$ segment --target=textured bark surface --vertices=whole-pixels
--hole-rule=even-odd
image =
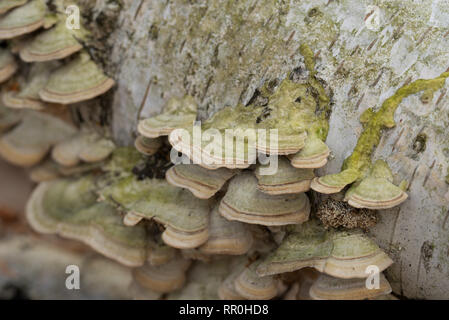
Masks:
[[[396,1],[336,0],[301,1],[297,0],[219,0],[199,1],[177,0],[124,0],[117,14],[117,2],[96,1],[96,14],[106,12],[116,23],[103,42],[112,53],[104,62],[108,72],[117,79],[118,85],[112,99],[112,133],[121,144],[132,143],[138,119],[158,113],[169,97],[190,94],[194,96],[200,107],[200,117],[205,118],[227,105],[246,103],[264,82],[283,78],[289,72],[303,64],[298,48],[303,41],[315,51],[318,75],[332,92],[333,110],[330,120],[330,132],[327,142],[333,151],[333,158],[323,171],[329,173],[338,172],[343,160],[351,153],[362,127],[358,117],[369,107],[377,108],[403,84],[416,79],[436,77],[449,67],[449,0]],[[409,181],[409,200],[398,208],[380,212],[380,222],[372,231],[379,244],[390,253],[395,262],[387,273],[396,293],[412,298],[449,298],[449,248],[448,231],[449,199],[448,186],[445,182],[449,156],[449,102],[446,85],[427,103],[422,102],[419,95],[410,96],[402,102],[395,116],[398,125],[385,133],[373,157],[386,159],[399,179]],[[380,8],[379,28],[372,27],[371,4]]]

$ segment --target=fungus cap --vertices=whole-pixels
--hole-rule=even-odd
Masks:
[[[73,166],[77,165],[82,161],[89,163],[99,162],[105,160],[113,151],[115,147],[113,142],[101,136],[97,133],[89,130],[85,130],[63,141],[62,141],[54,146],[52,152],[52,158],[58,163],[63,166]]]
[[[133,270],[133,276],[135,281],[145,288],[161,293],[167,293],[172,292],[183,287],[186,279],[185,274],[190,265],[190,261],[182,258],[177,258],[165,264],[157,266],[154,266],[147,264],[139,268]]]
[[[310,212],[310,204],[306,194],[280,195],[269,195],[258,190],[256,177],[250,172],[245,172],[238,175],[231,180],[226,194],[221,201],[219,208],[220,214],[229,220],[235,220],[251,224],[259,224],[269,226],[277,226],[302,223],[308,220]]]
[[[12,130],[0,138],[0,154],[4,159],[13,164],[26,167],[33,166],[43,159],[53,145],[75,134],[76,130],[73,126],[62,120],[47,114],[31,111],[29,111],[24,117],[21,123]]]
[[[47,13],[47,7],[44,0],[32,0],[26,4],[10,11],[7,14],[0,17],[0,39],[10,39],[25,34],[30,33],[44,26]]]
[[[39,93],[42,100],[49,102],[64,104],[71,104],[91,99],[103,94],[113,87],[115,83],[114,80],[106,76],[84,50],[69,63],[57,69],[51,74],[48,82],[45,87]]]
[[[23,113],[19,110],[13,110],[8,108],[4,106],[0,103],[0,133],[2,133],[13,127],[21,121],[23,117]]]
[[[100,191],[101,198],[114,204],[118,205],[129,214],[135,215],[143,219],[154,220],[164,225],[166,228],[162,235],[164,242],[173,247],[183,249],[188,249],[195,248],[206,242],[208,238],[209,202],[195,198],[189,191],[171,186],[164,180],[150,179],[138,180],[134,176],[130,175],[113,184],[106,187]]]
[[[216,259],[208,263],[200,262],[198,261],[193,264],[188,273],[185,286],[181,289],[171,293],[167,297],[168,300],[218,300],[218,290],[221,284],[230,271],[231,264],[228,259]]]
[[[347,169],[337,174],[332,174],[320,177],[315,178],[311,183],[311,187],[314,191],[325,194],[330,194],[337,193],[344,189],[347,185],[352,183],[359,178],[360,174],[357,170],[351,169]]]
[[[389,267],[393,262],[389,256],[372,240],[357,229],[352,231],[343,231],[335,232],[332,237],[333,247],[332,252],[324,267],[321,271],[334,277],[346,279],[355,278],[367,278],[366,270],[369,266],[374,265],[378,267],[381,272]]]
[[[51,181],[60,178],[61,174],[60,176],[59,168],[57,164],[51,160],[47,160],[42,163],[35,166],[30,170],[29,175],[30,178],[33,182],[38,183],[47,181]]]
[[[50,29],[39,34],[30,42],[25,45],[20,51],[20,56],[23,61],[28,62],[38,62],[61,59],[67,57],[76,52],[80,51],[84,47],[76,40],[77,36],[82,38],[82,34],[66,27],[65,22],[59,22],[57,25]]]
[[[234,221],[228,221],[219,214],[217,205],[212,211],[210,218],[209,229],[209,237],[206,243],[199,248],[200,252],[207,254],[241,255],[246,254],[253,244],[253,238],[251,232],[247,229],[245,224]]]
[[[353,185],[346,193],[345,200],[352,206],[357,208],[378,209],[386,209],[394,207],[400,204],[406,200],[408,196],[403,190],[392,183],[393,177],[390,169],[384,160],[377,160],[368,174],[359,182]]]
[[[358,231],[326,231],[317,221],[313,220],[298,227],[297,231],[290,234],[276,251],[269,255],[265,261],[261,263],[257,270],[259,275],[270,275],[293,271],[308,267],[313,267],[319,271],[335,277],[347,279],[352,278],[367,278],[366,268],[371,265],[375,265],[382,271],[389,267],[393,262],[384,251],[379,248],[376,243]]]
[[[154,155],[159,149],[162,145],[162,141],[158,138],[149,138],[139,135],[136,139],[134,145],[136,149],[140,152],[145,155],[150,156]]]
[[[130,228],[123,225],[119,214],[113,207],[105,203],[98,203],[96,199],[94,178],[90,175],[77,180],[65,179],[42,183],[35,189],[27,203],[26,210],[26,217],[32,228],[38,232],[46,234],[57,234],[63,237],[80,241],[90,246],[97,251],[110,258],[130,267],[142,266],[146,258],[146,233],[143,226]]]
[[[275,298],[278,292],[277,280],[270,276],[265,276],[261,277],[255,272],[258,262],[253,262],[250,266],[246,267],[240,275],[236,278],[234,283],[236,292],[240,295],[247,299],[252,300],[269,300]]]
[[[196,119],[197,113],[197,106],[194,100],[191,96],[186,96],[182,99],[172,98],[167,102],[162,114],[149,118],[140,121],[138,125],[138,132],[142,135],[148,138],[155,138],[169,135],[174,129],[188,127],[192,125]]]
[[[204,199],[208,199],[215,195],[223,186],[226,182],[234,176],[238,172],[224,168],[220,168],[216,170],[208,170],[200,166],[189,164],[180,164],[172,167],[166,172],[166,181],[172,185],[190,190],[197,198]]]
[[[306,140],[304,148],[297,153],[293,155],[289,156],[292,166],[298,168],[307,168],[311,169],[320,168],[326,165],[330,154],[330,151],[327,145],[320,139],[314,135],[310,135]]]
[[[294,168],[287,159],[283,157],[278,157],[278,165],[275,174],[261,174],[271,165],[258,165],[256,169],[255,174],[258,179],[258,189],[263,192],[272,195],[301,193],[309,191],[311,182],[315,176],[312,169],[302,169]]]
[[[0,3],[0,15],[1,15],[14,8],[24,5],[28,0],[2,0]]]
[[[22,84],[19,92],[11,91],[6,91],[2,96],[3,103],[8,107],[13,108],[24,108],[38,110],[42,110],[46,108],[48,104],[40,100],[39,92],[46,84],[49,78],[51,72],[56,65],[52,63],[36,63],[31,66],[29,75],[24,83]]]
[[[313,267],[319,270],[323,269],[327,259],[331,253],[333,248],[332,237],[320,226],[316,220],[311,220],[301,225],[297,231],[288,235],[277,249],[272,253],[258,266],[257,273],[262,276],[278,274],[287,272],[291,272],[308,267]]]
[[[17,71],[18,67],[18,65],[14,57],[9,51],[4,49],[0,49],[0,83],[2,83],[6,81]]]
[[[380,275],[379,288],[367,288],[366,279],[339,279],[323,274],[317,279],[310,289],[310,296],[315,300],[358,300],[371,299],[391,293],[392,289],[389,283],[381,272]]]

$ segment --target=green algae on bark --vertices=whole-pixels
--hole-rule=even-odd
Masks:
[[[345,186],[357,181],[361,184],[371,170],[375,170],[371,159],[373,152],[379,143],[384,129],[395,127],[394,114],[402,100],[411,95],[424,91],[426,95],[432,94],[444,86],[446,80],[449,76],[449,72],[445,72],[433,79],[419,79],[398,89],[394,95],[384,101],[380,109],[376,112],[371,108],[368,109],[361,115],[360,120],[363,124],[363,131],[352,154],[344,162],[340,173],[317,178],[312,183],[312,189],[318,192],[325,193],[336,193],[341,191]],[[406,199],[406,194],[401,194],[399,203],[394,200],[390,206],[386,206],[385,208],[398,205]],[[395,192],[400,189],[392,185]],[[372,194],[370,198],[376,197]],[[348,193],[347,198],[350,198]]]
[[[395,94],[386,100],[378,111],[374,112],[371,108],[367,109],[361,116],[361,122],[364,123],[364,129],[351,156],[346,159],[343,165],[343,170],[351,168],[357,170],[362,173],[364,170],[368,169],[371,163],[371,156],[381,137],[383,129],[395,127],[394,114],[402,100],[409,96],[423,91],[428,92],[434,92],[440,89],[444,86],[446,80],[449,76],[449,72],[445,72],[433,79],[420,79],[413,82],[398,89]]]

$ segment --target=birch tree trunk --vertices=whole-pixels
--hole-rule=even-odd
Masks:
[[[332,112],[327,143],[333,151],[332,159],[320,174],[339,172],[343,160],[352,152],[362,128],[359,117],[369,107],[376,109],[403,84],[421,78],[435,78],[449,67],[449,0],[166,0],[78,0],[84,21],[96,40],[89,45],[91,53],[110,76],[117,80],[116,91],[91,102],[80,104],[81,114],[110,123],[115,140],[124,146],[134,141],[138,119],[159,113],[169,97],[191,94],[199,104],[200,116],[203,120],[225,106],[248,102],[257,88],[267,81],[283,79],[291,71],[304,63],[298,47],[304,42],[315,52],[317,75],[332,93]],[[370,232],[379,244],[388,252],[395,262],[386,272],[395,292],[408,298],[449,299],[449,185],[445,182],[449,161],[449,102],[447,85],[425,104],[417,94],[404,99],[394,116],[398,125],[384,133],[373,157],[386,159],[399,180],[407,179],[409,199],[400,207],[379,212],[380,222]],[[9,257],[6,247],[0,249],[0,254]],[[122,282],[110,286],[123,287]]]
[[[199,104],[201,117],[206,118],[224,106],[247,102],[264,82],[283,78],[303,61],[298,49],[304,41],[315,51],[318,75],[333,92],[333,107],[327,144],[333,149],[333,158],[322,173],[338,172],[343,160],[352,152],[362,127],[359,121],[360,114],[369,107],[377,108],[403,84],[421,78],[434,78],[449,67],[449,0],[394,1],[370,0],[247,0],[243,1],[223,0],[194,1],[184,0],[123,0],[118,14],[114,32],[110,34],[106,42],[111,52],[106,65],[119,84],[112,100],[112,126],[115,138],[122,144],[130,144],[133,140],[138,119],[159,113],[165,102],[172,96],[192,95]],[[371,232],[381,246],[391,255],[395,262],[387,273],[396,293],[409,298],[449,298],[449,221],[449,199],[448,186],[445,182],[449,156],[449,101],[446,87],[436,93],[431,102],[423,103],[418,95],[404,99],[396,113],[397,127],[386,131],[374,156],[387,160],[399,180],[406,179],[409,184],[409,200],[399,208],[379,212],[380,222]],[[97,0],[96,13],[108,12],[108,5]]]

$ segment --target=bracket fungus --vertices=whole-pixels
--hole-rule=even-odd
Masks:
[[[370,239],[362,233],[358,231],[342,231],[332,230],[326,231],[316,220],[312,220],[300,226],[297,226],[297,230],[289,234],[284,240],[280,247],[267,257],[259,266],[257,270],[258,274],[262,276],[294,271],[307,267],[313,267],[319,271],[335,277],[347,279],[352,278],[367,278],[366,268],[371,265],[375,265],[382,271],[389,267],[393,262],[384,251],[383,251]]]
[[[0,3],[0,15],[1,15],[14,8],[19,7],[25,4],[28,0],[2,0]]]
[[[407,199],[407,195],[401,188],[394,185],[393,182],[393,176],[390,169],[384,160],[377,160],[365,177],[360,181],[352,185],[346,193],[345,200],[352,206],[357,208],[380,209],[385,209],[397,206]]]
[[[167,182],[175,186],[188,189],[198,198],[203,199],[208,199],[214,196],[218,191],[222,189],[223,185],[238,172],[225,168],[221,168],[216,170],[208,170],[200,166],[188,164],[180,164],[172,167],[166,172],[166,178]]]
[[[0,39],[11,39],[34,31],[46,25],[46,17],[48,13],[46,4],[44,0],[33,0],[8,12],[4,15],[0,17]]]
[[[261,192],[258,188],[257,178],[250,172],[243,172],[235,177],[230,181],[227,193],[221,201],[219,208],[220,214],[229,220],[235,220],[251,224],[258,224],[268,226],[279,226],[291,224],[299,224],[308,220],[310,212],[310,204],[308,198],[304,193],[289,195],[271,195]]]
[[[289,156],[289,158],[293,167],[298,168],[311,169],[320,168],[326,165],[330,154],[330,151],[328,147],[322,140],[315,136],[308,136],[304,148],[297,153]]]
[[[5,106],[12,108],[22,108],[38,110],[44,110],[49,104],[40,100],[39,91],[44,88],[49,78],[51,72],[55,65],[51,63],[37,63],[32,65],[29,74],[24,84],[20,84],[20,91],[15,93],[14,89],[10,91],[6,90],[2,96],[2,100]]]
[[[61,236],[83,242],[104,255],[128,266],[134,267],[143,265],[147,255],[146,240],[146,232],[143,226],[132,228],[127,227],[122,223],[119,213],[111,206],[105,203],[98,203],[96,199],[94,177],[86,176],[77,180],[67,179],[41,183],[34,191],[29,200],[26,207],[26,214],[28,222],[38,232],[46,234],[57,234]]]
[[[4,132],[13,127],[21,121],[23,117],[23,113],[20,111],[10,109],[4,106],[0,103],[0,134]]]
[[[58,165],[53,161],[49,159],[39,164],[38,164],[30,169],[29,174],[30,179],[34,182],[37,183],[48,181],[51,181],[60,178],[61,176]]]
[[[46,85],[39,93],[42,100],[55,103],[64,104],[71,104],[91,99],[103,94],[113,87],[115,82],[112,78],[107,77],[91,58],[87,52],[81,51],[74,59],[67,64],[55,70],[51,75]]]
[[[186,285],[181,289],[171,293],[166,298],[170,300],[218,300],[218,289],[223,281],[229,273],[232,265],[228,259],[221,259],[217,258],[209,263],[199,262],[195,262],[189,270],[187,277]]]
[[[186,279],[186,274],[191,262],[180,257],[181,258],[176,258],[165,264],[157,266],[153,266],[148,264],[133,270],[134,281],[143,287],[159,293],[167,293],[172,292],[183,287]]]
[[[234,283],[236,292],[243,297],[250,300],[268,300],[272,299],[277,296],[278,292],[278,280],[271,276],[260,276],[256,273],[256,269],[259,263],[260,262],[256,261],[242,271],[239,276],[237,276]]]
[[[217,254],[232,255],[242,255],[247,253],[253,244],[253,236],[244,223],[233,221],[228,221],[219,214],[218,209],[218,205],[211,211],[209,226],[209,237],[206,243],[199,248],[200,252],[211,255]]]
[[[320,275],[311,287],[309,292],[311,297],[315,300],[358,300],[371,299],[391,293],[392,289],[389,283],[381,272],[379,275],[379,286],[372,288],[368,287],[365,279],[341,279],[332,277],[324,274]]]
[[[152,239],[148,240],[148,253],[147,262],[152,266],[158,266],[166,264],[175,258],[178,250],[165,244],[161,238],[159,232],[156,232],[157,236]],[[150,237],[154,235],[154,233],[150,233]]]
[[[105,160],[112,153],[115,148],[114,143],[110,140],[93,131],[87,130],[83,130],[66,140],[60,142],[53,147],[52,154],[52,158],[58,163],[63,166],[67,166],[72,167],[77,165],[82,161],[88,163],[93,163]]]
[[[162,141],[158,138],[149,138],[142,136],[138,136],[135,141],[134,145],[137,150],[141,153],[148,156],[154,155],[159,149],[162,145]]]
[[[181,99],[175,98],[171,98],[167,103],[163,110],[162,114],[149,118],[140,121],[138,125],[138,132],[142,135],[148,138],[156,138],[162,136],[167,136],[174,130],[178,128],[187,128],[195,122],[197,115],[197,105],[193,98],[188,95]]]
[[[309,73],[309,78],[305,81],[294,81],[292,75],[283,80],[274,88],[270,88],[270,83],[265,84],[257,93],[264,99],[251,99],[247,106],[240,104],[234,107],[226,107],[217,112],[206,121],[186,130],[174,130],[169,136],[169,141],[176,150],[183,153],[193,161],[209,169],[215,169],[220,167],[245,169],[256,160],[257,152],[273,155],[288,155],[297,154],[293,158],[295,165],[301,168],[317,168],[326,164],[329,150],[323,141],[327,137],[328,127],[327,117],[330,111],[329,100],[322,85],[315,77],[313,54],[307,46],[303,45],[301,51],[304,55]],[[304,153],[299,152],[305,147]],[[235,152],[234,145],[238,145]],[[243,149],[239,150],[240,145]]]
[[[173,247],[183,249],[189,249],[198,247],[207,241],[209,234],[208,230],[209,214],[209,202],[195,198],[189,191],[169,185],[165,180],[149,179],[139,180],[133,176],[128,176],[106,187],[100,191],[101,197],[104,201],[108,201],[119,206],[122,210],[126,211],[125,222],[129,225],[135,225],[144,219],[154,220],[164,225],[166,228],[162,235],[164,242]]]
[[[62,59],[71,55],[81,50],[84,47],[79,43],[77,39],[83,40],[85,37],[85,33],[82,28],[81,30],[67,28],[65,23],[62,20],[50,29],[39,34],[23,47],[20,51],[20,56],[23,61],[28,62],[38,62]]]
[[[255,173],[258,180],[258,189],[263,192],[271,195],[288,194],[301,193],[309,191],[311,182],[315,176],[315,175],[312,169],[300,169],[293,167],[287,159],[283,157],[278,157],[278,165],[276,173],[272,175],[261,175],[261,169],[267,166],[258,164]]]
[[[391,172],[386,163],[377,161],[372,165],[372,154],[379,143],[384,129],[392,128],[396,125],[394,115],[402,100],[411,95],[424,91],[428,94],[433,93],[443,87],[449,75],[447,71],[432,79],[419,79],[403,86],[396,91],[394,95],[385,100],[377,112],[370,108],[360,116],[360,121],[363,125],[363,131],[352,153],[344,162],[340,173],[315,178],[311,185],[312,190],[323,193],[338,193],[348,185],[357,182],[354,186],[349,189],[346,195],[346,199],[352,206],[375,209],[387,209],[398,205],[407,199],[407,195],[399,188],[392,184]],[[381,183],[381,185],[367,185],[371,183]]]
[[[4,49],[0,49],[0,83],[2,83],[6,81],[17,71],[18,67],[18,65],[14,57],[8,50]]]
[[[4,159],[13,164],[26,167],[33,166],[42,160],[50,150],[52,146],[61,141],[66,139],[76,133],[77,130],[70,124],[56,117],[46,114],[32,111],[25,114],[21,123],[9,132],[0,138],[0,154]]]

